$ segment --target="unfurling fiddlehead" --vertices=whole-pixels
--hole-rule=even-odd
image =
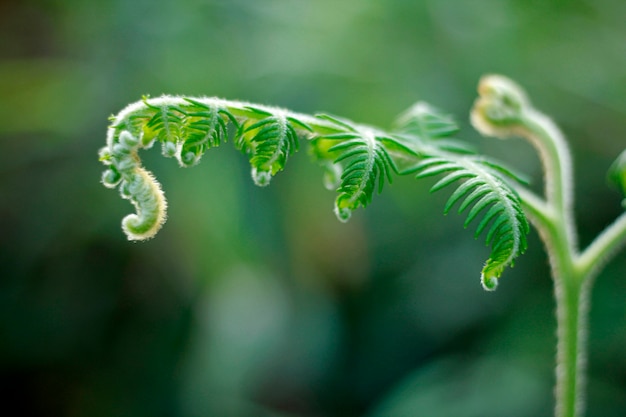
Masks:
[[[100,151],[100,159],[107,167],[102,182],[109,188],[118,187],[123,198],[130,199],[137,211],[123,219],[123,229],[130,240],[142,240],[154,236],[164,222],[166,202],[159,184],[149,172],[142,168],[138,151],[160,141],[163,156],[176,158],[182,167],[196,165],[206,150],[218,146],[232,136],[234,145],[249,158],[253,180],[259,186],[267,185],[275,174],[284,169],[287,160],[298,150],[300,139],[307,139],[313,154],[326,171],[326,183],[336,189],[335,213],[341,221],[347,221],[354,210],[371,202],[373,194],[381,191],[385,182],[391,182],[394,174],[417,173],[418,178],[445,173],[445,177],[432,189],[437,190],[459,179],[464,181],[450,199],[445,212],[456,202],[464,198],[460,212],[471,206],[466,224],[483,214],[476,235],[487,229],[487,242],[492,248],[492,253],[483,270],[483,283],[486,289],[495,289],[495,279],[524,250],[527,225],[516,193],[507,183],[513,176],[497,164],[473,155],[467,146],[451,138],[459,130],[452,119],[423,103],[418,103],[398,119],[395,130],[389,133],[373,127],[326,115],[308,116],[278,108],[212,98],[191,98],[165,96],[154,99],[146,98],[129,106],[113,117],[107,138],[107,146]]]

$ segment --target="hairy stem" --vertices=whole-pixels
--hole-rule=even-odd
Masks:
[[[575,265],[576,257],[567,241],[568,232],[560,212],[528,190],[520,189],[523,206],[545,245],[549,258],[553,280],[556,305],[557,328],[556,379],[555,394],[556,400],[555,417],[574,417],[582,416],[584,408],[584,377],[586,370],[587,325],[591,279]]]
[[[582,275],[592,277],[596,275],[599,271],[622,246],[626,244],[626,212],[620,216],[599,235],[581,254],[577,260],[577,267]]]
[[[582,416],[584,406],[584,392],[583,388],[586,370],[587,325],[589,306],[589,295],[591,288],[591,280],[577,273],[574,263],[575,255],[560,243],[566,234],[562,222],[553,223],[548,236],[545,232],[540,232],[548,249],[554,284],[554,291],[556,303],[557,329],[556,386],[555,390],[556,400],[555,417],[577,417]]]
[[[523,207],[546,247],[551,267],[557,311],[556,405],[555,417],[582,417],[584,410],[584,383],[586,371],[586,354],[589,301],[593,278],[608,259],[626,240],[626,214],[622,215],[581,254],[578,253],[572,210],[573,198],[573,181],[571,157],[562,134],[550,119],[533,108],[522,89],[508,79],[498,76],[488,76],[482,79],[479,88],[480,95],[472,112],[472,121],[477,130],[486,135],[504,138],[519,136],[527,140],[536,148],[541,160],[545,177],[545,198],[540,197],[522,186],[516,186],[521,197]]]
[[[574,264],[577,257],[572,208],[572,172],[570,155],[561,134],[551,121],[539,113],[529,110],[520,118],[526,137],[537,149],[544,167],[546,204],[543,208],[545,215],[543,223],[536,222],[536,226],[546,246],[551,265],[557,311],[557,347],[556,384],[555,393],[556,399],[555,416],[560,417],[576,417],[582,415],[584,407],[584,397],[583,390],[586,359],[588,301],[591,285],[583,285],[587,280],[585,276],[578,274]]]

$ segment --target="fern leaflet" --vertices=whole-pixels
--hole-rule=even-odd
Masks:
[[[185,98],[189,105],[184,107],[185,111],[185,120],[182,139],[177,147],[176,156],[181,166],[191,166],[196,164],[205,151],[210,148],[219,146],[221,142],[226,140],[228,135],[228,131],[227,127],[230,120],[236,127],[238,124],[236,118],[227,110],[221,107],[219,102],[213,102],[206,104],[189,98]]]
[[[153,112],[152,117],[147,121],[143,127],[144,136],[150,139],[155,138],[164,144],[163,149],[164,156],[174,156],[169,154],[171,150],[165,144],[168,143],[175,144],[181,139],[185,115],[180,106],[164,104],[162,105],[155,105],[150,103],[147,97],[144,97],[143,101],[146,107]]]
[[[497,280],[507,266],[513,266],[515,258],[526,250],[527,242],[526,237],[529,231],[529,226],[522,209],[519,197],[501,177],[504,168],[493,169],[493,164],[476,157],[464,156],[460,157],[451,155],[427,158],[413,168],[419,178],[441,175],[445,175],[431,188],[431,192],[438,191],[460,180],[464,180],[448,199],[443,212],[447,214],[456,203],[460,201],[458,213],[469,210],[464,224],[465,228],[474,220],[482,216],[475,233],[476,238],[487,229],[486,244],[491,245],[491,253],[482,270],[481,279],[484,289],[491,290],[496,288]]]
[[[474,155],[471,149],[452,138],[459,129],[453,119],[424,103],[417,103],[396,120],[396,137],[416,152],[422,159],[417,163],[410,160],[405,164],[401,174],[417,173],[417,179],[440,175],[444,176],[431,188],[431,192],[438,191],[456,182],[461,183],[449,198],[444,208],[445,215],[459,202],[458,213],[467,211],[467,217],[463,226],[468,227],[471,222],[480,217],[474,236],[476,238],[486,231],[486,243],[491,246],[491,253],[482,270],[481,279],[484,289],[494,290],[498,279],[505,268],[513,264],[516,257],[526,250],[526,237],[529,227],[518,196],[506,181],[510,179],[521,183],[525,181],[502,165]]]
[[[299,147],[297,128],[310,132],[311,128],[306,124],[280,111],[272,113],[258,108],[248,107],[248,109],[262,116],[260,120],[241,127],[238,135],[237,146],[249,155],[252,171],[252,176],[255,183],[263,186],[268,184],[272,176],[283,169],[287,160]]]
[[[319,117],[329,120],[343,127],[346,131],[342,133],[337,133],[323,136],[321,138],[340,142],[327,150],[330,154],[338,154],[334,160],[334,164],[343,164],[338,190],[339,194],[335,203],[335,212],[340,220],[346,221],[350,218],[352,211],[361,206],[365,207],[370,203],[375,190],[382,191],[385,181],[392,182],[392,172],[398,172],[395,164],[382,144],[383,139],[375,130],[364,127],[358,128],[348,122],[325,115],[320,115]],[[385,138],[389,141],[395,141],[390,138]]]

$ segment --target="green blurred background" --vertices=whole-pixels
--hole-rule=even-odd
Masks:
[[[129,243],[121,232],[120,221],[133,207],[99,184],[98,149],[103,146],[108,116],[145,94],[213,95],[282,106],[301,112],[325,111],[384,128],[416,100],[425,100],[454,114],[463,128],[461,136],[531,175],[537,188],[542,183],[538,161],[527,143],[481,139],[466,121],[480,75],[494,71],[513,77],[528,89],[536,104],[558,121],[570,139],[576,162],[577,218],[583,245],[620,213],[620,194],[605,183],[605,171],[626,144],[626,2],[619,0],[421,0],[179,0],[0,0],[0,376],[2,408],[13,416],[132,417],[268,416],[275,417],[536,417],[551,416],[555,325],[546,257],[534,231],[528,251],[502,279],[497,293],[484,293],[477,278],[488,249],[462,228],[463,216],[441,214],[447,192],[428,196],[429,183],[401,177],[347,224],[339,224],[332,212],[333,193],[322,188],[321,171],[302,150],[267,189],[253,187],[245,158],[229,144],[207,153],[198,167],[184,171],[155,151],[144,153],[145,162],[162,183],[170,203],[169,220],[157,238],[145,243]],[[588,417],[626,416],[626,256],[622,252],[599,278],[592,297]]]

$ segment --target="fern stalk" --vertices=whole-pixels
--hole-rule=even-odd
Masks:
[[[472,112],[472,123],[483,134],[504,139],[513,136],[523,137],[535,147],[540,157],[545,177],[545,189],[543,198],[518,185],[523,206],[545,245],[549,258],[557,308],[557,333],[556,398],[555,417],[582,417],[585,406],[585,377],[586,373],[589,302],[593,281],[600,269],[626,240],[626,212],[604,231],[582,254],[578,252],[572,211],[573,197],[573,179],[571,157],[562,134],[550,119],[533,108],[522,90],[510,80],[500,76],[487,76],[482,79],[479,88],[480,97],[476,102]]]

